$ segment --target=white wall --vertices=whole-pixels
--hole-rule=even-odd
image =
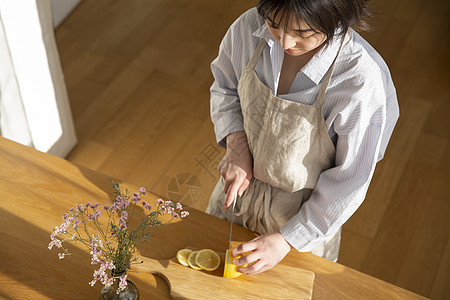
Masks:
[[[5,94],[0,92],[1,114],[2,123],[1,134],[9,139],[29,145],[43,152],[47,152],[58,156],[65,157],[75,145],[77,141],[62,69],[53,29],[50,0],[0,0],[0,15],[3,25],[4,40],[6,44],[7,50],[2,52],[10,55],[1,61],[10,61],[10,71],[2,81],[8,83],[6,90],[14,91],[14,84],[17,88],[15,93]],[[32,143],[22,142],[22,134],[17,128],[28,128]],[[26,120],[20,117],[20,107],[22,107]],[[1,90],[5,90],[4,85]],[[4,124],[7,120],[8,124]]]
[[[24,109],[15,72],[7,41],[2,19],[0,13],[0,135],[9,139],[11,139],[28,146],[33,146],[28,123]]]

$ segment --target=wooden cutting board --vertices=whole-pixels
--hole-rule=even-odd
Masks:
[[[291,267],[278,264],[278,265],[271,269],[262,273],[254,275],[243,275],[237,278],[232,279],[222,277],[224,266],[224,253],[219,253],[222,259],[221,266],[216,270],[212,272],[200,271],[181,265],[175,258],[164,260],[157,260],[141,256],[135,256],[140,263],[131,265],[131,270],[147,272],[162,276],[168,284],[170,289],[170,294],[173,299],[289,299],[311,299],[314,278],[315,274],[311,271]]]

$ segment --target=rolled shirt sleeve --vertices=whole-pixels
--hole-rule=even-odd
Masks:
[[[244,130],[243,123],[243,119],[239,97],[237,90],[238,80],[237,75],[231,60],[231,52],[232,42],[231,40],[233,25],[228,31],[221,43],[218,56],[211,64],[211,70],[215,80],[210,89],[210,109],[211,117],[214,127],[217,143],[224,148],[226,147],[225,138],[230,133]]]

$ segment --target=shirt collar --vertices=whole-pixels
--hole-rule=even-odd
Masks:
[[[268,30],[267,25],[266,27],[265,21],[258,29],[253,32],[253,36],[255,36],[259,38],[264,38],[269,46],[272,48],[276,41],[273,37]]]
[[[302,72],[313,81],[316,85],[319,84],[322,79],[323,78],[333,62],[333,61],[337,54],[339,48],[343,38],[339,35],[335,35],[333,39],[330,44],[326,45],[315,54],[306,65],[302,68],[301,72]],[[263,23],[258,29],[253,32],[253,36],[260,38],[264,38],[269,46],[272,48],[274,45],[281,48],[281,45],[273,37],[270,33],[265,23]]]
[[[315,84],[319,84],[322,79],[331,66],[336,56],[341,44],[342,40],[342,36],[338,35],[335,35],[332,41],[328,45],[324,45],[310,60],[302,69],[301,71],[312,80]]]

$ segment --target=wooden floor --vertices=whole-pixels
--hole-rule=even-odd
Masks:
[[[232,21],[247,9],[255,5],[256,1],[228,0],[151,0],[83,0],[81,4],[57,30],[57,38],[79,141],[78,145],[68,158],[72,161],[114,177],[145,186],[153,192],[204,210],[218,176],[215,166],[225,152],[216,145],[209,113],[209,88],[212,81],[209,65],[216,55],[221,38]],[[363,34],[385,59],[390,67],[398,93],[401,115],[384,160],[378,165],[365,202],[344,227],[340,263],[434,299],[450,299],[450,122],[449,85],[450,81],[449,36],[450,2],[446,0],[427,1],[423,0],[375,0],[372,5],[376,13],[371,32]]]

